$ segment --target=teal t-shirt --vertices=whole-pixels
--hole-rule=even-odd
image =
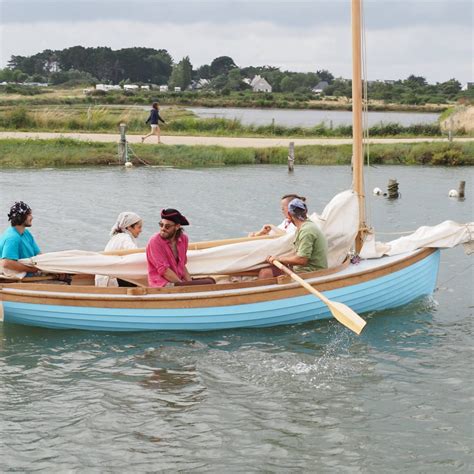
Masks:
[[[311,220],[307,219],[296,233],[296,237],[294,243],[295,251],[298,256],[308,258],[308,263],[304,266],[295,266],[294,269],[297,272],[309,272],[327,268],[327,255],[328,249],[326,239],[316,224],[314,224]]]
[[[4,259],[15,260],[32,257],[37,255],[40,253],[40,249],[37,244],[32,234],[26,229],[21,235],[15,227],[9,227],[0,237],[0,258]]]

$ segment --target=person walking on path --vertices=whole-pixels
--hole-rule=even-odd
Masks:
[[[146,122],[146,124],[150,123],[151,129],[149,134],[141,138],[142,144],[149,137],[156,134],[158,143],[159,144],[161,143],[160,134],[160,130],[159,121],[166,123],[160,116],[159,111],[159,105],[157,102],[153,102],[150,114]]]

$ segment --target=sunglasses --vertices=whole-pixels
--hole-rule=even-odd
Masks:
[[[159,222],[159,227],[164,229],[167,230],[171,228],[176,226],[178,224],[164,224],[163,222]]]

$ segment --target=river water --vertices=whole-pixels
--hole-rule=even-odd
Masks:
[[[369,323],[361,336],[356,336],[334,321],[256,330],[235,330],[206,333],[145,333],[113,334],[35,329],[0,323],[0,471],[91,472],[364,472],[469,472],[473,466],[473,324],[473,260],[459,248],[443,251],[437,289],[433,298],[426,298],[397,309],[365,316]],[[307,195],[310,210],[321,211],[328,199],[350,185],[349,167],[298,167],[290,176],[284,166],[251,166],[205,169],[145,168],[128,170],[115,168],[56,170],[0,170],[0,215],[5,217],[12,200],[23,199],[34,208],[33,231],[44,252],[68,248],[101,249],[117,213],[127,209],[139,212],[146,220],[141,245],[156,230],[161,207],[178,207],[189,219],[191,241],[242,235],[268,221],[279,223],[279,195],[294,191]],[[393,202],[367,193],[371,220],[380,232],[405,231],[451,219],[461,222],[472,220],[472,168],[378,167],[370,170],[368,188],[385,187],[389,178],[398,178],[403,198]],[[446,197],[461,179],[466,179],[468,200],[458,201]]]
[[[336,127],[340,125],[352,125],[352,112],[348,111],[326,110],[269,109],[237,108],[216,108],[192,107],[187,109],[195,113],[199,118],[223,118],[231,120],[236,119],[240,120],[243,125],[271,125],[273,120],[276,125],[291,127],[313,127],[321,123],[325,123],[328,127],[332,126]],[[382,123],[398,123],[404,126],[416,124],[427,124],[434,123],[438,120],[439,114],[435,113],[400,112],[368,112],[367,117],[368,126],[371,126]]]

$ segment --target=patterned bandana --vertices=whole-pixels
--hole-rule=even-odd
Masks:
[[[31,209],[27,204],[22,201],[18,201],[20,202],[15,202],[15,204],[10,208],[10,212],[8,214],[8,220],[11,221],[17,217],[23,217],[31,213]]]

